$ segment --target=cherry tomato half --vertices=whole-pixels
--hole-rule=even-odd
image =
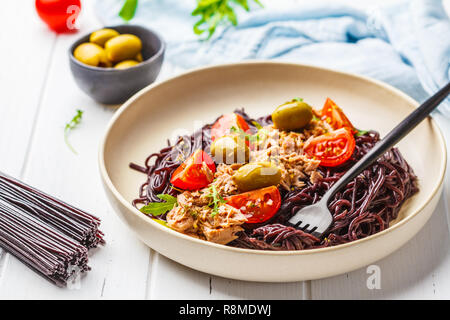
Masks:
[[[170,181],[174,186],[184,190],[197,190],[205,187],[212,182],[216,168],[214,162],[209,155],[200,149],[194,152],[191,156],[174,171]]]
[[[305,147],[305,153],[314,158],[320,160],[320,165],[330,167],[338,166],[348,160],[352,155],[354,151],[356,143],[353,134],[346,128],[342,128],[337,130],[336,130],[317,137],[311,140]]]
[[[357,131],[339,106],[338,106],[328,97],[325,103],[321,112],[322,119],[330,124],[333,129],[348,128],[352,133],[356,133]]]
[[[237,209],[240,209],[243,214],[248,218],[247,223],[260,223],[268,220],[275,215],[275,214],[279,209],[281,205],[281,196],[278,188],[274,186],[263,188],[231,196],[225,198],[228,204]]]
[[[35,3],[36,10],[41,19],[53,30],[60,33],[63,32],[71,32],[76,30],[75,22],[80,12],[81,8],[81,4],[80,0],[36,0]]]
[[[250,129],[247,123],[242,116],[234,113],[226,114],[221,117],[215,122],[211,128],[211,140],[213,141],[218,138],[226,135],[230,133],[232,127],[243,130],[244,132],[248,132]]]

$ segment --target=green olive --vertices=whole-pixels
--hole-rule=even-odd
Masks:
[[[100,60],[99,67],[112,67],[112,62],[107,58],[106,53],[104,49],[102,49],[102,52],[100,54]]]
[[[134,60],[125,60],[123,61],[118,63],[113,67],[116,69],[125,69],[139,64],[140,63]]]
[[[81,43],[74,51],[74,57],[81,62],[91,66],[99,66],[101,62],[107,62],[106,55],[102,47],[92,43]]]
[[[91,33],[89,40],[92,43],[94,43],[102,47],[103,47],[108,40],[114,37],[120,35],[118,34],[120,33],[115,30],[107,28],[105,28]]]
[[[248,191],[262,188],[279,184],[281,180],[282,175],[281,171],[278,167],[273,164],[269,162],[252,162],[241,167],[235,172],[232,178],[238,187],[239,191]]]
[[[313,116],[312,107],[306,103],[298,99],[295,99],[291,101],[283,104],[276,108],[272,115],[272,119],[275,127],[281,130],[293,130],[300,129],[306,126],[311,120]]]
[[[239,138],[238,136],[233,136],[224,136],[217,139],[211,144],[211,153],[216,161],[216,162],[221,163],[229,164],[238,163],[243,163],[248,162],[249,158],[249,149],[244,140]]]
[[[135,58],[137,54],[141,51],[142,47],[142,43],[140,39],[136,36],[131,34],[122,34],[108,40],[105,44],[105,48],[108,59],[114,62],[119,62],[124,60],[133,59]]]

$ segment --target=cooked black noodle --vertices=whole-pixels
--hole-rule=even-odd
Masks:
[[[211,124],[207,124],[190,136],[181,136],[173,146],[167,140],[168,146],[162,149],[158,152],[152,154],[146,158],[144,167],[130,162],[130,167],[143,173],[147,174],[147,180],[140,188],[139,193],[139,197],[132,202],[135,207],[140,204],[145,205],[151,202],[162,202],[157,196],[159,194],[169,194],[175,197],[179,192],[170,185],[170,179],[173,172],[183,161],[184,159],[197,149],[203,149],[205,152],[210,153],[210,146],[211,142],[210,133]],[[257,130],[253,123],[254,119],[252,119],[245,113],[243,109],[238,109],[233,111],[241,115],[249,124],[251,130],[255,131]],[[271,123],[270,115],[257,120],[261,125],[265,125]],[[153,159],[153,164],[150,163]]]
[[[344,166],[332,168],[319,167],[318,170],[324,178],[314,184],[308,182],[306,187],[300,190],[295,190],[282,195],[282,205],[276,216],[270,223],[241,234],[239,238],[228,245],[256,249],[285,250],[293,250],[331,246],[340,244],[366,237],[388,228],[391,221],[397,218],[401,206],[404,201],[418,191],[417,184],[417,178],[396,147],[392,149],[335,195],[329,205],[334,220],[324,239],[320,240],[309,234],[298,232],[293,232],[293,228],[284,225],[289,218],[302,208],[317,202],[336,181],[357,161],[372,148],[379,139],[378,133],[372,132],[356,138],[356,148],[352,157]]]
[[[173,172],[183,161],[185,158],[198,149],[202,149],[209,154],[210,142],[210,129],[211,125],[206,125],[200,129],[196,131],[193,135],[180,137],[174,145],[170,145],[170,141],[168,141],[168,146],[162,149],[158,153],[154,153],[147,157],[145,161],[145,167],[140,166],[131,162],[129,167],[147,174],[147,180],[140,188],[139,193],[139,197],[132,202],[134,206],[141,204],[145,205],[151,202],[162,202],[157,196],[159,194],[169,194],[175,196],[179,193],[170,183],[170,179]],[[154,160],[153,164],[150,163]]]
[[[280,210],[270,221],[251,229],[247,229],[239,234],[239,238],[229,243],[230,246],[264,250],[297,250],[333,246],[363,238],[381,231],[389,227],[390,222],[396,219],[403,202],[417,192],[417,178],[411,168],[402,156],[398,149],[394,148],[389,151],[335,195],[329,205],[334,221],[322,240],[302,231],[285,225],[288,219],[303,207],[317,202],[338,179],[379,141],[379,133],[372,131],[356,138],[356,147],[351,159],[341,166],[332,168],[318,167],[323,179],[316,183],[305,181],[306,187],[288,192],[281,189],[282,203]],[[162,193],[177,195],[178,191],[173,189],[169,181],[172,173],[187,155],[200,148],[209,153],[210,137],[209,133],[211,125],[207,125],[190,136],[180,137],[176,144],[151,155],[146,159],[145,168],[131,163],[130,167],[147,174],[147,182],[141,186],[138,198],[132,202],[135,206],[161,200],[155,195]],[[235,111],[247,121],[252,130],[256,131],[253,120],[241,109]],[[262,126],[272,123],[270,115],[256,120]],[[154,164],[149,163],[154,158]]]

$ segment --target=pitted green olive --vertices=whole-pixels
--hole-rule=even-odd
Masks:
[[[115,30],[107,28],[104,28],[91,33],[89,40],[92,43],[94,43],[102,47],[103,47],[108,40],[114,37],[120,35],[118,34],[120,33]]]
[[[125,69],[139,64],[140,63],[134,60],[125,60],[123,61],[118,63],[113,67],[116,69]]]
[[[272,119],[275,127],[281,130],[293,130],[300,129],[306,126],[311,120],[313,116],[312,107],[306,103],[298,99],[295,99],[291,101],[283,104],[276,108],[272,115]]]
[[[102,63],[107,63],[106,55],[103,48],[95,44],[91,43],[81,43],[74,51],[74,57],[81,62],[91,66],[98,66]]]
[[[238,187],[239,191],[248,191],[262,188],[279,184],[281,180],[282,175],[281,171],[278,167],[273,164],[269,162],[254,162],[245,165],[239,168],[234,174],[232,178]]]
[[[248,162],[249,158],[249,149],[244,140],[239,138],[238,136],[233,136],[224,136],[217,139],[211,144],[211,153],[214,158],[216,162],[221,163],[229,164],[238,163],[243,163]]]
[[[142,48],[142,43],[140,39],[136,36],[131,34],[122,34],[108,40],[105,44],[105,48],[108,59],[114,62],[118,62],[130,59],[134,59],[141,50]]]

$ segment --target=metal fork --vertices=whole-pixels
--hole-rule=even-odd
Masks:
[[[333,218],[328,208],[328,204],[333,197],[337,192],[392,147],[404,137],[422,121],[445,99],[450,92],[450,82],[448,84],[427,100],[386,135],[386,137],[376,144],[374,148],[370,151],[362,158],[333,185],[326,193],[319,202],[301,209],[293,216],[289,219],[288,224],[296,228],[312,234],[320,239],[333,222]]]

